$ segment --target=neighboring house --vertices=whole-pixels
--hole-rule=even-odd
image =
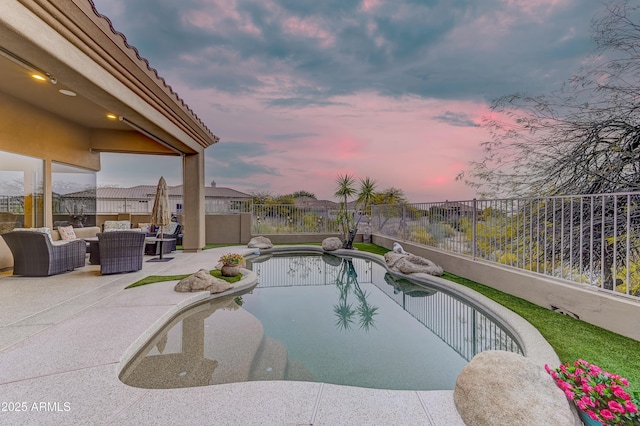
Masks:
[[[451,218],[464,218],[462,217],[472,218],[474,214],[474,209],[472,205],[467,204],[459,202],[451,202],[447,201],[430,207],[430,211],[438,213],[446,217]]]
[[[96,187],[96,174],[100,169],[101,152],[177,156],[182,158],[183,182],[186,188],[183,203],[185,228],[184,251],[200,251],[205,244],[204,185],[205,149],[219,140],[136,50],[127,43],[125,37],[114,30],[109,20],[98,13],[90,0],[53,0],[21,1],[11,0],[0,2],[0,130],[0,195],[18,196],[22,200],[8,199],[7,209],[0,211],[17,215],[16,222],[25,227],[52,227],[54,222],[54,205],[62,192],[57,189],[61,182],[74,182],[86,188]],[[4,241],[0,238],[0,269],[12,266],[12,256]]]
[[[295,199],[295,205],[298,207],[310,207],[317,208],[336,209],[340,209],[340,204],[329,200],[319,200],[309,197],[299,197]]]
[[[122,188],[98,188],[94,195],[90,192],[85,191],[67,194],[63,196],[65,210],[77,210],[83,208],[87,212],[87,208],[95,203],[95,210],[90,213],[106,214],[119,213],[150,213],[153,208],[157,185],[139,185],[134,187]],[[230,188],[217,187],[213,180],[210,186],[204,187],[205,207],[205,214],[244,212],[250,212],[252,196]],[[176,214],[184,214],[184,208],[183,185],[168,186],[169,206],[172,212]],[[95,197],[95,202],[92,201],[91,196]]]

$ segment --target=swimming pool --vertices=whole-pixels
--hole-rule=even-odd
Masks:
[[[437,390],[453,389],[458,373],[476,353],[489,349],[501,349],[521,353],[520,347],[506,327],[502,326],[470,301],[445,289],[422,284],[388,273],[385,267],[365,258],[295,253],[259,256],[248,264],[258,275],[260,284],[250,293],[216,299],[196,306],[178,316],[161,331],[122,372],[121,379],[129,385],[148,388],[173,388],[258,380],[287,380],[312,381],[380,389]]]

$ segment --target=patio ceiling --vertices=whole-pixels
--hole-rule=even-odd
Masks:
[[[14,30],[10,25],[0,25],[0,48],[8,53],[0,56],[0,91],[20,101],[25,102],[64,120],[89,129],[91,135],[90,148],[96,151],[133,152],[172,155],[195,153],[218,141],[217,139],[170,88],[126,42],[122,36],[114,32],[108,20],[95,14],[91,4],[63,2],[67,9],[46,3],[47,10],[33,8],[44,22],[66,38],[63,45],[45,45],[46,41],[37,35]],[[55,84],[48,80],[38,81],[32,78],[32,68],[55,76]],[[134,137],[136,144],[118,142],[123,136]],[[114,114],[115,119],[108,119],[106,114]],[[70,91],[76,95],[68,96]]]

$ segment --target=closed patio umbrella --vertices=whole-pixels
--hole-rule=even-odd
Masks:
[[[164,238],[163,231],[163,227],[171,222],[171,213],[169,207],[169,203],[167,186],[164,177],[161,177],[158,184],[151,216],[151,223],[160,227],[160,254],[159,258],[152,259],[149,261],[167,261],[173,258],[163,258],[162,239]]]

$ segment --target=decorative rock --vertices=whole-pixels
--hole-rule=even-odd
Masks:
[[[258,237],[253,237],[249,242],[247,246],[250,248],[267,249],[271,248],[274,246],[273,245],[269,238],[261,236],[256,236]]]
[[[329,265],[335,267],[337,267],[341,265],[343,261],[343,258],[336,256],[332,254],[328,254],[324,253],[322,256],[322,260]]]
[[[398,242],[394,242],[393,245],[393,252],[401,254],[408,254]]]
[[[430,296],[437,293],[437,290],[424,287],[418,284],[414,283],[407,279],[402,277],[394,276],[387,272],[384,277],[386,283],[394,287],[394,294],[397,294],[401,292],[408,296],[413,297],[423,297]]]
[[[430,260],[414,255],[406,253],[405,254],[401,254],[393,252],[387,252],[384,256],[387,266],[392,270],[406,274],[419,273],[423,273],[438,276],[443,275],[443,269]]]
[[[463,421],[468,425],[510,426],[515,425],[538,425],[577,426],[581,424],[562,390],[556,385],[551,377],[543,368],[524,356],[507,351],[486,351],[478,354],[463,368],[456,381],[454,392],[454,403]]]
[[[223,292],[233,287],[233,285],[224,280],[215,277],[210,274],[208,270],[204,269],[200,269],[199,271],[179,281],[174,288],[175,291],[180,292],[210,291],[211,294]]]
[[[322,242],[322,249],[325,251],[334,251],[339,249],[342,248],[343,243],[342,242],[339,238],[335,237],[331,237],[324,239]]]

